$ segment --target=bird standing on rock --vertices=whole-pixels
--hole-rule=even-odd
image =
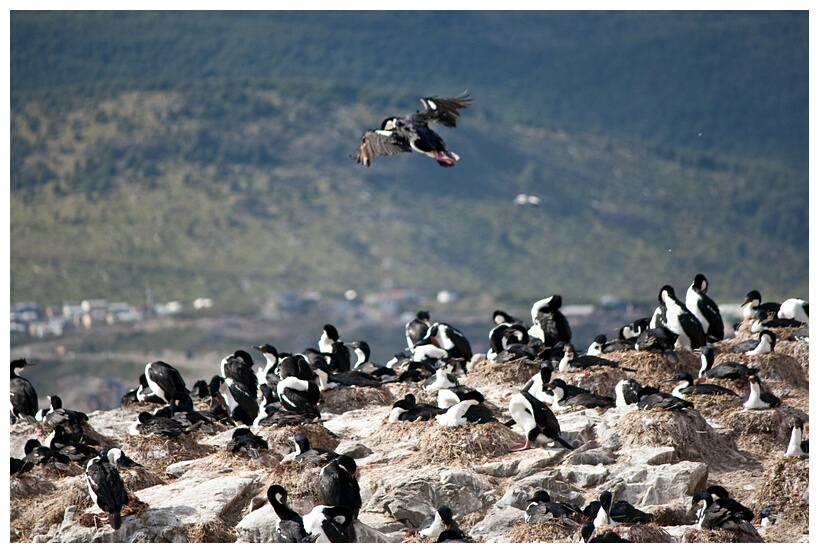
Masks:
[[[459,110],[470,107],[471,101],[466,92],[455,98],[424,97],[420,98],[425,110],[400,117],[389,117],[382,122],[380,129],[363,132],[360,144],[355,154],[355,160],[368,167],[376,156],[387,156],[407,152],[422,153],[431,157],[442,167],[453,167],[460,157],[448,149],[443,139],[428,126],[428,122],[436,122],[448,127],[455,127],[460,115]]]
[[[36,365],[37,364],[27,362],[25,358],[12,361],[10,365],[10,396],[11,412],[12,418],[16,421],[18,417],[22,416],[34,418],[38,409],[38,399],[36,391],[32,384],[26,379],[18,375],[16,371],[18,369],[22,370],[27,367]]]

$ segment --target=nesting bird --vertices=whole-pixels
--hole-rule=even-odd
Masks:
[[[706,278],[703,274],[697,274],[686,293],[685,304],[688,309],[699,321],[704,331],[709,342],[716,342],[724,339],[724,325],[718,305],[707,295],[708,282]]]
[[[549,407],[526,391],[521,391],[510,398],[509,410],[513,419],[524,431],[526,438],[525,443],[518,446],[509,447],[511,451],[523,450],[535,445],[543,447],[548,443],[555,441],[568,449],[575,449],[560,436],[560,426],[556,417]]]
[[[355,160],[368,167],[376,156],[387,156],[407,152],[416,152],[431,156],[441,167],[453,167],[460,157],[448,149],[443,139],[429,127],[428,123],[436,122],[448,127],[455,127],[460,115],[460,110],[470,107],[471,101],[466,92],[459,96],[452,98],[424,97],[420,98],[425,110],[400,117],[389,117],[382,122],[380,129],[364,131],[360,144],[355,153]]]
[[[777,407],[781,404],[781,400],[771,393],[762,390],[760,379],[755,375],[749,375],[748,380],[750,387],[750,392],[748,398],[743,404],[743,408],[747,410],[769,409]]]
[[[91,499],[99,508],[108,514],[111,527],[115,530],[119,529],[121,525],[121,510],[129,501],[125,486],[116,466],[117,459],[116,450],[110,450],[106,452],[101,452],[98,456],[91,459],[86,466],[86,479]]]

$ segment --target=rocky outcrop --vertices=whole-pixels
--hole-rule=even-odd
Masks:
[[[711,484],[720,484],[756,513],[755,524],[766,541],[795,542],[808,540],[808,459],[784,457],[791,416],[801,416],[808,427],[808,370],[792,356],[779,353],[764,361],[763,382],[784,401],[778,410],[745,411],[738,399],[693,399],[696,409],[680,411],[638,411],[636,407],[556,411],[564,439],[575,446],[574,451],[557,446],[508,452],[508,446],[524,441],[519,426],[506,426],[509,399],[537,369],[522,362],[475,364],[461,383],[482,390],[499,421],[457,428],[442,427],[435,421],[386,423],[391,404],[410,390],[423,402],[435,399],[413,384],[392,383],[379,390],[327,390],[322,422],[304,426],[252,428],[270,444],[257,458],[224,450],[234,428],[216,424],[176,438],[132,436],[126,431],[146,405],[90,413],[87,429],[109,446],[118,446],[144,467],[122,471],[130,497],[120,530],[113,530],[89,498],[82,466],[42,467],[11,477],[11,542],[231,542],[254,543],[275,541],[278,518],[264,495],[271,483],[287,488],[289,505],[304,515],[320,502],[316,481],[321,466],[280,462],[291,449],[289,440],[297,431],[309,434],[313,446],[333,448],[356,459],[363,504],[354,532],[359,542],[429,541],[412,532],[441,505],[449,505],[469,540],[481,542],[579,541],[579,525],[523,525],[523,512],[533,491],[545,488],[555,500],[585,505],[605,490],[654,515],[655,521],[644,528],[616,528],[623,536],[642,541],[754,541],[749,537],[723,531],[697,530],[691,508],[691,495]],[[629,375],[646,384],[671,388],[662,382],[674,370],[698,370],[697,356],[681,351],[677,366],[650,352],[617,353],[621,365],[638,369]],[[566,382],[613,395],[613,376],[603,367],[560,375]],[[10,427],[10,455],[22,458],[25,439],[44,436],[48,429],[22,421]],[[773,527],[759,527],[759,510],[770,505],[779,519]],[[788,346],[806,360],[807,344]]]

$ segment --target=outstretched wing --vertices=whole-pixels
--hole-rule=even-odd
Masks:
[[[448,127],[455,127],[460,115],[459,110],[467,108],[471,106],[471,99],[466,91],[464,93],[454,98],[444,98],[432,97],[420,98],[425,110],[420,113],[420,116],[427,120],[437,122]]]
[[[360,144],[355,154],[356,161],[361,164],[369,166],[373,159],[378,156],[387,156],[412,151],[408,141],[402,137],[391,131],[381,130],[368,130],[362,135]]]

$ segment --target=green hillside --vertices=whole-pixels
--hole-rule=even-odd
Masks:
[[[716,299],[736,303],[749,289],[758,288],[768,297],[806,296],[808,268],[807,89],[807,16],[803,13],[463,13],[142,13],[12,12],[11,23],[11,301],[53,302],[94,297],[140,302],[149,286],[157,299],[215,298],[219,310],[254,313],[270,292],[311,288],[337,296],[350,287],[363,292],[379,290],[384,256],[389,253],[395,286],[430,294],[445,287],[468,297],[482,294],[498,301],[528,301],[559,292],[570,302],[596,302],[604,292],[651,303],[664,283],[684,289],[698,271],[708,275]],[[351,159],[362,131],[377,125],[385,116],[417,110],[421,94],[453,95],[470,90],[475,107],[464,112],[457,128],[440,132],[462,160],[449,171],[418,154],[380,158],[368,169]],[[520,192],[539,196],[540,206],[515,206],[511,200]],[[408,40],[419,28],[425,40]]]

